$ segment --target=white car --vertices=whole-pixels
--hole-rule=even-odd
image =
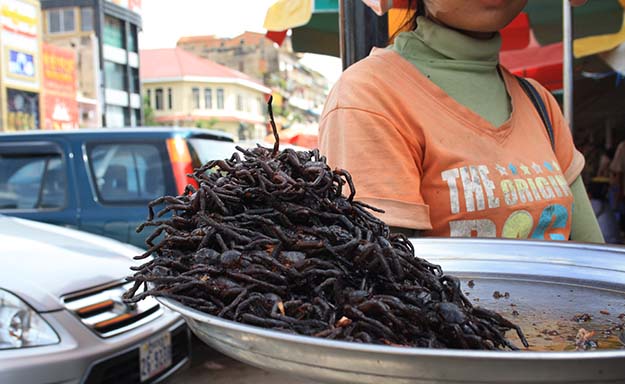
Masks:
[[[161,381],[188,363],[190,351],[190,334],[186,325],[179,315],[161,306],[153,299],[144,300],[135,305],[124,304],[122,295],[128,285],[124,278],[130,274],[130,266],[140,264],[131,258],[143,252],[141,249],[106,238],[56,226],[0,215],[0,384],[72,383],[100,384],[151,383]]]

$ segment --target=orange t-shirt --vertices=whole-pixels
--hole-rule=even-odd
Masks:
[[[386,49],[375,49],[370,56],[346,70],[329,95],[320,124],[320,151],[326,155],[331,166],[347,169],[354,179],[357,199],[385,210],[380,216],[388,225],[423,230],[426,236],[531,238],[536,239],[569,239],[573,198],[569,186],[579,175],[584,165],[583,155],[575,149],[569,129],[552,94],[533,81],[545,102],[552,122],[555,139],[555,154],[539,114],[514,77],[503,69],[503,76],[512,104],[512,115],[502,126],[496,127],[449,96],[397,53]]]

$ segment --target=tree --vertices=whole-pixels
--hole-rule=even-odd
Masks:
[[[157,125],[154,115],[154,111],[150,104],[147,94],[143,99],[144,122],[143,125],[146,126],[153,126]]]
[[[219,122],[219,120],[215,118],[211,118],[210,120],[199,120],[195,122],[195,126],[198,128],[211,129]]]

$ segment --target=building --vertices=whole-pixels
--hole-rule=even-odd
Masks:
[[[260,82],[245,74],[190,53],[180,48],[143,50],[140,55],[141,69],[140,74],[143,92],[154,115],[154,123],[169,125],[192,126],[211,128],[226,131],[242,139],[256,139],[264,137],[266,133],[265,101],[271,90]]]
[[[41,63],[41,15],[38,1],[32,0],[0,0],[0,67],[1,71],[0,86],[1,113],[0,130],[5,131],[27,130],[39,128],[41,123],[41,88],[42,84]]]
[[[231,38],[221,38],[213,36],[189,36],[180,38],[177,43],[178,47],[205,58],[245,73],[250,76],[259,79],[274,89],[275,99],[280,101],[277,110],[280,116],[276,119],[286,126],[296,126],[316,129],[319,117],[329,90],[327,80],[320,74],[303,65],[300,61],[301,55],[293,52],[289,39],[285,40],[281,47],[269,39],[263,34],[251,32],[246,32],[238,36]]]
[[[267,38],[262,33],[246,32],[233,38],[221,38],[213,36],[193,36],[183,37],[178,40],[177,46],[204,58],[211,60],[260,80],[267,84],[271,84],[271,75],[279,72],[279,63],[280,49],[274,42]]]
[[[80,127],[97,126],[117,127],[142,125],[142,103],[140,92],[138,42],[138,33],[141,29],[140,0],[41,0],[41,7],[43,14],[43,30],[44,40],[50,44],[72,49],[76,53],[77,81]]]

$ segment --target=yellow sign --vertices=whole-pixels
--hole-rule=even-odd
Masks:
[[[35,38],[37,35],[37,10],[35,6],[31,4],[15,0],[5,1],[0,10],[0,22],[4,30],[25,36]]]

